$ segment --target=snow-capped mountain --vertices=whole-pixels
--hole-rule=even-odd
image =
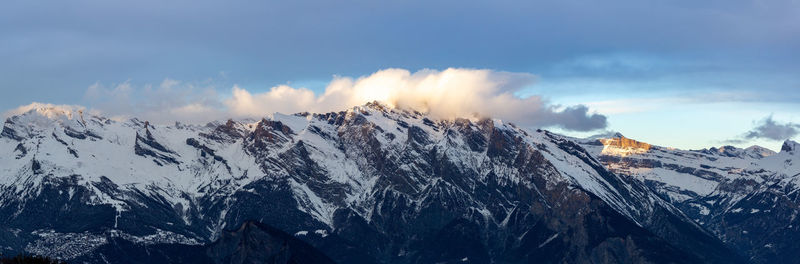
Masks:
[[[323,114],[277,114],[258,120],[231,120],[204,125],[157,125],[136,119],[117,121],[76,109],[44,106],[6,119],[0,139],[0,218],[3,222],[0,243],[4,252],[27,252],[67,259],[95,262],[114,258],[121,242],[131,248],[165,244],[196,248],[220,240],[225,232],[253,220],[281,230],[309,243],[339,263],[404,263],[463,262],[482,263],[553,262],[583,263],[656,262],[739,262],[738,256],[712,235],[681,212],[680,191],[662,198],[647,187],[652,181],[639,181],[607,171],[593,152],[603,146],[584,142],[585,148],[572,139],[541,130],[529,131],[495,119],[437,120],[418,112],[391,108],[376,102],[343,111]],[[701,187],[694,194],[709,195],[715,188]],[[210,259],[225,259],[224,250]],[[634,151],[623,155],[650,155]],[[633,142],[621,142],[623,148]]]
[[[614,173],[640,181],[730,245],[757,263],[796,263],[800,256],[800,249],[795,242],[800,232],[796,218],[798,211],[797,195],[800,172],[800,157],[797,152],[798,143],[788,140],[783,144],[781,152],[777,153],[762,147],[754,146],[743,149],[730,146],[690,151],[654,146],[618,135],[610,137],[603,137],[580,140],[582,145]]]

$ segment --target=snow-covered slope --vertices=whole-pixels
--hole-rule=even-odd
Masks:
[[[798,205],[795,198],[798,188],[798,177],[800,173],[800,160],[797,155],[798,143],[787,140],[779,154],[758,146],[741,149],[730,146],[690,151],[654,146],[644,143],[625,146],[611,143],[621,140],[635,142],[620,135],[579,140],[584,147],[598,157],[609,170],[640,181],[728,243],[750,256],[754,261],[762,263],[782,262],[788,259],[796,259],[796,251],[784,246],[794,244],[788,237],[774,235],[779,232],[793,238],[799,234],[794,228]]]
[[[727,258],[725,248],[671,205],[637,182],[610,173],[585,149],[568,138],[545,131],[528,131],[498,120],[481,119],[434,120],[419,112],[393,109],[375,102],[337,113],[284,115],[279,113],[259,120],[231,120],[204,125],[156,125],[140,120],[115,121],[74,108],[43,106],[6,120],[0,139],[0,213],[6,232],[0,239],[7,251],[26,250],[70,259],[90,253],[112,237],[147,243],[200,244],[215,240],[223,229],[251,220],[262,221],[292,234],[330,233],[363,248],[379,262],[462,259],[462,251],[428,251],[430,241],[449,228],[476,230],[459,239],[484,247],[473,258],[516,261],[537,256],[554,246],[568,251],[553,261],[587,260],[590,254],[610,254],[608,250],[647,250],[652,243],[674,257],[708,261]],[[628,261],[648,259],[647,255],[629,252],[606,260]],[[77,244],[50,251],[44,245],[73,240],[82,237]],[[709,249],[703,254],[690,251],[691,247]],[[588,224],[601,218],[603,224]],[[590,236],[600,241],[585,241]]]
[[[760,149],[755,146],[748,149],[739,149],[729,146],[708,149],[697,151],[690,151],[654,146],[620,136],[614,138],[581,140],[582,145],[600,159],[608,169],[617,173],[630,176],[649,185],[666,199],[674,203],[681,203],[709,195],[717,189],[721,183],[736,180],[747,180],[759,183],[764,181],[763,175],[750,173],[749,170],[760,167],[761,153],[773,154]],[[705,215],[709,212],[707,206],[701,203],[693,203],[696,210],[692,210],[688,207],[683,209],[693,215],[697,214]],[[614,143],[618,141],[633,142],[626,145]],[[738,197],[735,192],[730,195]]]

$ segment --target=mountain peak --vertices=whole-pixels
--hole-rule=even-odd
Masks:
[[[725,145],[718,148],[717,147],[713,147],[696,151],[707,154],[727,157],[750,158],[759,159],[774,155],[776,152],[766,148],[756,145],[751,146],[744,149],[729,145]]]
[[[587,138],[588,139],[594,140],[599,139],[605,139],[620,138],[624,138],[624,135],[619,132],[613,131],[605,131],[605,132],[593,135]]]
[[[38,103],[33,103],[28,105],[19,107],[4,114],[8,117],[5,121],[0,136],[20,141],[24,138],[35,135],[40,132],[52,129],[54,127],[62,127],[74,130],[86,126],[86,121],[84,120],[85,108],[80,106],[64,105],[58,105]]]
[[[761,157],[761,158],[771,156],[776,154],[776,152],[772,150],[756,145],[754,145],[744,149],[746,153],[748,153],[750,156]]]
[[[796,142],[797,141],[789,140],[787,139],[783,144],[781,150],[781,152],[793,152],[800,148],[800,143]]]
[[[374,101],[370,102],[366,102],[368,103],[364,104],[364,107],[372,108],[378,110],[383,110],[389,108],[394,108],[394,107],[388,104],[381,102],[377,101]]]
[[[619,137],[608,138],[598,139],[604,146],[602,153],[606,155],[622,156],[626,156],[634,154],[640,154],[648,152],[652,147],[650,144],[642,142],[627,138],[618,133],[614,133],[619,135]]]
[[[356,106],[350,109],[354,111],[358,111],[363,113],[365,111],[375,111],[379,113],[387,113],[395,111],[396,112],[408,115],[413,115],[418,116],[425,115],[425,113],[420,112],[414,109],[400,106],[396,106],[385,102],[377,101],[371,101],[373,102],[368,102],[362,105]]]
[[[45,117],[49,119],[58,119],[65,118],[70,120],[76,118],[81,118],[84,112],[86,112],[86,108],[82,106],[72,105],[58,105],[34,102],[28,105],[21,106],[6,113],[9,117],[14,116],[33,115],[37,115]]]

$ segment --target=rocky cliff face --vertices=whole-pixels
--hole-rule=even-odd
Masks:
[[[264,223],[308,243],[338,263],[384,263],[485,262],[654,263],[739,262],[736,254],[641,182],[609,172],[593,154],[575,141],[546,131],[528,131],[497,120],[436,120],[417,112],[392,109],[376,102],[340,112],[321,114],[274,115],[260,120],[231,120],[199,126],[177,124],[164,127],[137,120],[117,121],[68,109],[38,109],[6,120],[0,141],[0,218],[3,222],[0,243],[6,253],[23,251],[74,260],[121,254],[112,248],[147,248],[156,245],[195,248],[245,239],[222,231],[253,221]],[[255,245],[270,245],[269,236],[256,235]],[[215,258],[217,263],[234,263],[245,258]],[[164,251],[163,258],[177,258],[175,251]],[[256,249],[243,249],[252,257]]]
[[[638,154],[647,153],[651,149],[651,145],[646,143],[637,141],[620,135],[619,137],[597,139],[603,146],[602,154],[621,156],[625,156],[633,154]]]
[[[581,144],[598,157],[608,169],[618,174],[640,181],[725,242],[757,263],[797,263],[800,256],[794,242],[799,234],[795,217],[798,213],[797,192],[797,178],[800,174],[800,167],[796,163],[797,158],[793,151],[797,143],[787,140],[779,154],[755,145],[745,149],[726,146],[695,151],[685,151],[654,146],[646,151],[635,153],[607,152],[603,143],[613,139],[597,140],[580,140]]]

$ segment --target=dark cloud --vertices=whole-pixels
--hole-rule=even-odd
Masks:
[[[758,125],[744,135],[744,139],[759,139],[782,140],[792,138],[800,133],[800,124],[790,123],[780,123],[773,120],[772,116],[768,116],[768,117],[760,121]]]
[[[588,107],[584,105],[574,105],[576,106],[571,106],[561,111],[548,113],[549,115],[542,123],[546,125],[558,126],[568,130],[585,132],[599,129],[603,129],[607,127],[607,117],[597,113],[590,113]]]

